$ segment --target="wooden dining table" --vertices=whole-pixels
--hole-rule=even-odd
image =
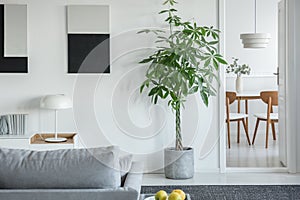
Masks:
[[[245,108],[245,113],[248,114],[248,100],[255,100],[260,99],[260,91],[241,91],[243,92],[236,93],[236,97],[238,102],[238,113],[242,112],[241,111],[241,101],[245,101],[244,104]],[[241,142],[240,141],[240,122],[238,122],[237,133],[238,133],[237,138],[237,143]],[[247,130],[248,132],[248,116],[246,119],[246,124]]]

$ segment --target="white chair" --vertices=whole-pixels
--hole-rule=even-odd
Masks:
[[[268,148],[268,137],[269,127],[270,123],[272,127],[273,140],[276,140],[275,123],[279,122],[278,121],[278,113],[273,113],[273,106],[278,106],[278,92],[276,91],[264,91],[260,93],[260,94],[262,101],[267,104],[267,112],[265,113],[258,113],[253,115],[257,118],[257,119],[254,133],[252,141],[252,144],[254,144],[260,120],[261,121],[266,121],[266,139],[265,148]]]
[[[236,99],[236,93],[234,92],[226,92],[226,120],[227,124],[228,142],[228,148],[230,148],[230,122],[238,122],[242,121],[244,129],[246,134],[247,140],[249,145],[251,145],[249,136],[248,132],[248,128],[245,120],[248,116],[247,114],[241,113],[231,113],[230,110],[230,104],[232,104]],[[238,140],[239,142],[239,137]]]

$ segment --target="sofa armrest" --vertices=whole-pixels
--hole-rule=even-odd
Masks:
[[[138,192],[139,195],[140,193],[142,183],[143,173],[143,163],[139,162],[133,162],[130,170],[127,175],[124,185],[125,188],[130,188]]]

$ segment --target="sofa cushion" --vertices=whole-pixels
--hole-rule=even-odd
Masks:
[[[37,151],[8,149],[0,149],[0,159],[1,163],[0,172],[0,188],[13,189],[46,189],[85,188],[112,188],[119,187],[121,178],[119,169],[119,149],[116,147],[110,146],[112,147],[107,147],[88,149],[72,149],[49,151]]]
[[[131,167],[132,162],[132,158],[133,158],[132,154],[128,154],[128,155],[121,156],[119,160],[120,168],[120,172],[122,177],[128,173]]]
[[[125,182],[127,175],[127,174],[130,170],[132,163],[132,157],[134,157],[130,154],[122,156],[121,156],[119,160],[120,169],[121,179],[121,186],[123,186]]]

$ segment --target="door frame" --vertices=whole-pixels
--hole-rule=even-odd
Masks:
[[[218,105],[219,103],[219,128],[220,132],[219,147],[219,151],[220,173],[233,172],[283,172],[296,173],[296,162],[297,158],[296,147],[296,129],[297,131],[296,113],[292,111],[297,105],[296,99],[294,95],[296,94],[296,80],[295,73],[296,69],[295,62],[295,30],[294,26],[295,20],[294,18],[295,14],[295,0],[286,0],[286,12],[287,28],[286,32],[287,38],[286,46],[287,52],[286,75],[285,79],[286,85],[286,117],[289,119],[286,124],[287,142],[286,146],[287,150],[287,168],[277,168],[232,168],[226,167],[226,146],[225,103],[226,79],[224,67],[221,67],[219,73],[220,83]],[[226,52],[225,49],[226,45],[225,41],[226,19],[226,11],[225,6],[226,0],[217,0],[217,26],[221,32],[220,37],[219,50],[222,55],[226,56]]]

